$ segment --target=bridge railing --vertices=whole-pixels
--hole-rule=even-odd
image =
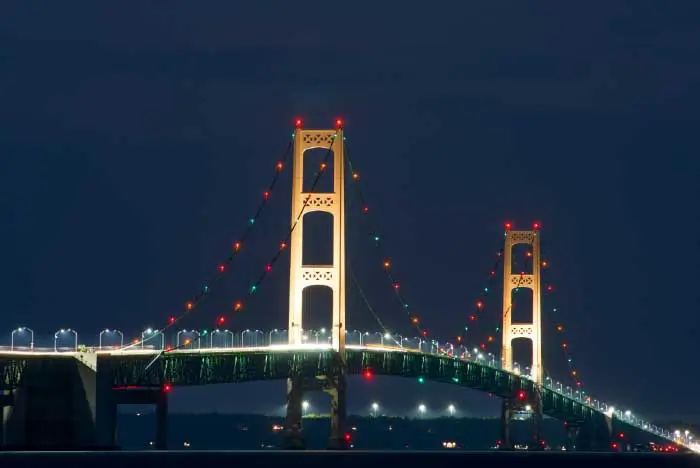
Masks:
[[[177,348],[188,349],[227,349],[264,347],[288,344],[288,333],[285,329],[263,330],[249,329],[238,331],[220,329],[211,331],[183,330],[171,334],[167,337],[162,331],[149,329],[141,333],[141,339],[131,344],[125,344],[121,332],[114,330],[104,330],[99,334],[99,346],[87,346],[78,344],[76,332],[74,346],[64,346],[54,337],[54,347],[35,347],[33,333],[30,343],[21,344],[13,339],[11,346],[0,346],[0,351],[41,352],[78,352],[122,349],[126,347],[130,349],[157,350]],[[499,357],[491,353],[484,353],[478,348],[470,348],[463,345],[417,337],[411,337],[370,331],[348,330],[346,334],[346,344],[350,346],[377,347],[444,356],[472,361],[494,369],[502,369],[502,363]],[[684,445],[689,445],[691,440],[688,434],[673,433],[641,419],[629,410],[623,411],[589,396],[585,391],[565,385],[546,376],[543,382],[544,387],[567,398],[572,399],[595,410],[616,418],[640,429],[677,443],[683,443],[683,436],[687,439]],[[326,344],[331,345],[332,334],[327,329],[303,330],[302,339],[305,343],[319,345]],[[524,378],[530,378],[530,369],[514,363],[512,372]]]

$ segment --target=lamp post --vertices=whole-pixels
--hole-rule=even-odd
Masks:
[[[426,405],[421,403],[421,404],[418,405],[418,413],[421,418],[427,411],[427,409]]]
[[[262,342],[264,339],[264,333],[260,330],[255,330],[245,329],[241,334],[241,343],[242,347],[246,347],[251,348],[260,347]],[[246,343],[246,338],[248,338],[248,343]]]
[[[179,350],[180,346],[180,337],[184,334],[195,335],[198,344],[198,348],[201,348],[200,337],[200,333],[195,330],[182,330],[177,333],[176,338],[176,346]],[[190,345],[192,340],[186,337],[182,344],[185,346]]]
[[[12,331],[11,336],[11,352],[14,348],[14,338],[15,334],[21,334],[27,332],[30,334],[30,350],[33,350],[34,346],[34,331],[30,328],[22,326]]]
[[[123,334],[120,330],[116,329],[104,329],[99,333],[98,344],[98,348],[101,350],[103,347],[103,335],[107,334],[111,334],[118,335],[120,338],[120,348],[123,348],[124,344],[124,339]]]
[[[227,329],[226,330],[214,329],[210,335],[210,348],[214,348],[213,344],[214,336],[220,334],[224,334],[224,348],[228,347],[228,343],[226,340],[226,336],[230,336],[231,342],[231,347],[233,347],[234,343],[234,333],[231,331]]]
[[[350,331],[346,330],[346,340],[349,344],[362,346],[363,341],[362,336],[362,332],[355,330]]]
[[[456,408],[453,404],[449,404],[451,405],[448,405],[447,409],[450,416],[450,417],[454,417],[456,412]]]
[[[379,409],[379,405],[377,402],[373,402],[371,406],[372,412],[372,416],[376,418],[377,417],[377,413]]]
[[[141,348],[144,349],[144,342],[149,339],[160,334],[161,338],[161,349],[165,349],[165,338],[164,333],[158,330],[155,330],[149,327],[141,333]]]
[[[78,352],[77,351],[78,347],[78,335],[76,331],[72,329],[68,328],[69,329],[61,329],[55,332],[54,337],[54,352],[58,352],[58,339],[62,336],[66,334],[74,334],[74,351]]]

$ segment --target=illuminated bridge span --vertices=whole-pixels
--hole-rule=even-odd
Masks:
[[[291,223],[287,234],[261,276],[249,289],[251,299],[282,253],[290,252],[288,323],[285,330],[245,330],[238,333],[222,329],[226,318],[220,317],[214,331],[172,330],[195,313],[200,300],[210,293],[209,285],[225,272],[243,243],[235,242],[230,256],[216,268],[216,274],[186,306],[184,315],[169,319],[162,328],[144,330],[134,342],[124,343],[121,331],[105,330],[99,334],[97,347],[80,346],[76,330],[57,330],[50,348],[35,347],[33,330],[23,327],[13,331],[9,345],[0,351],[0,406],[7,407],[0,427],[8,433],[4,439],[35,446],[107,446],[115,443],[117,405],[129,403],[156,404],[156,448],[166,448],[168,391],[172,385],[197,385],[287,379],[285,437],[288,448],[304,448],[302,405],[304,392],[323,391],[331,397],[329,448],[346,448],[346,375],[385,375],[436,381],[487,392],[501,399],[501,449],[512,449],[511,424],[515,415],[527,413],[533,429],[529,446],[541,448],[540,419],[545,415],[565,421],[572,448],[579,450],[625,450],[631,446],[635,432],[644,443],[653,438],[693,448],[691,433],[665,430],[639,418],[635,412],[598,401],[579,388],[565,386],[548,378],[542,358],[541,268],[539,223],[526,231],[516,231],[506,224],[503,260],[503,295],[501,321],[501,351],[499,356],[429,338],[404,301],[387,259],[381,258],[403,313],[409,312],[411,326],[419,329],[420,338],[408,338],[385,332],[346,331],[346,277],[352,276],[346,264],[345,215],[345,168],[347,162],[355,185],[360,177],[346,158],[343,122],[338,120],[333,130],[306,130],[298,119],[290,147],[293,159]],[[322,211],[333,217],[332,262],[324,265],[305,265],[302,254],[305,214]],[[302,299],[305,288],[320,285],[333,291],[328,329],[306,330]],[[533,291],[531,320],[516,322],[513,317],[513,295],[523,288]],[[304,156],[311,149],[326,149],[326,155],[309,189],[304,184]],[[516,340],[531,341],[530,367],[522,368],[514,360],[512,344]],[[248,220],[243,239],[247,239],[284,166],[285,155],[254,217]],[[513,248],[525,244],[530,268],[513,269]],[[317,192],[317,182],[325,172],[332,172],[333,188],[328,192]],[[361,191],[357,189],[362,215],[370,213]],[[380,245],[379,231],[373,225],[369,231],[374,245]],[[236,301],[232,311],[242,312],[244,303]],[[372,310],[382,330],[384,324]],[[19,334],[25,338],[19,347]],[[173,342],[166,344],[166,333]]]
[[[26,346],[4,347],[2,354],[28,357],[24,360],[14,358],[12,366],[5,369],[4,381],[11,386],[18,386],[24,368],[32,357],[47,356],[69,356],[85,362],[89,367],[106,366],[109,370],[112,386],[116,388],[209,385],[302,377],[315,378],[335,370],[344,360],[337,359],[326,329],[305,331],[304,336],[310,343],[299,345],[282,344],[287,340],[286,330],[246,330],[239,332],[215,330],[211,333],[183,330],[177,336],[183,342],[197,335],[210,335],[210,340],[199,340],[169,351],[153,365],[153,371],[144,370],[162,350],[165,335],[156,330],[147,330],[155,346],[146,341],[128,349],[111,346],[79,347],[81,351],[47,348],[30,348]],[[483,391],[503,399],[521,392],[525,401],[529,394],[541,393],[542,414],[577,425],[596,413],[615,419],[623,426],[633,427],[674,443],[686,435],[664,429],[640,418],[630,410],[622,410],[545,376],[541,389],[537,388],[527,367],[522,368],[515,362],[513,372],[503,370],[500,361],[493,354],[417,337],[411,338],[377,332],[349,331],[344,359],[347,374],[369,377],[376,375],[398,376],[452,384]]]

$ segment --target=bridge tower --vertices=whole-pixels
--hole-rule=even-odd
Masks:
[[[542,343],[541,320],[541,290],[540,277],[541,267],[539,230],[525,231],[512,231],[506,230],[503,264],[504,269],[502,328],[502,368],[513,372],[513,353],[512,342],[517,339],[529,339],[532,344],[532,358],[531,375],[533,380],[538,384],[542,384]],[[513,291],[520,288],[526,288],[532,290],[532,320],[528,323],[513,323]],[[514,246],[520,244],[527,244],[531,246],[532,275],[520,272],[512,273],[512,251]]]
[[[321,390],[331,395],[331,432],[328,448],[343,448],[346,411],[346,386],[344,370],[346,334],[345,309],[346,280],[345,261],[345,203],[343,122],[337,119],[335,130],[315,130],[303,129],[302,122],[298,119],[294,136],[292,198],[292,223],[293,229],[290,241],[290,281],[288,338],[291,345],[303,345],[303,337],[302,294],[305,288],[320,285],[330,288],[333,292],[331,339],[339,364],[337,374],[307,379],[289,379],[287,387],[287,415],[286,422],[288,448],[303,448],[304,443],[301,434],[302,406],[303,392],[309,390]],[[333,216],[333,265],[304,265],[303,258],[304,215],[320,210]],[[333,162],[333,193],[304,193],[304,155],[307,150],[323,148],[332,152]],[[303,216],[298,217],[303,209]]]
[[[513,372],[513,341],[517,339],[529,339],[532,344],[532,354],[531,377],[535,383],[536,395],[526,395],[521,392],[511,398],[504,398],[502,409],[502,443],[507,448],[511,447],[510,428],[513,413],[529,405],[534,425],[534,442],[539,445],[540,441],[539,431],[542,415],[541,390],[543,369],[542,364],[541,290],[541,263],[539,226],[536,222],[532,231],[511,231],[510,225],[506,225],[503,265],[504,272],[502,326],[502,340],[501,363],[503,369]],[[513,323],[513,292],[520,288],[526,288],[532,290],[532,319],[528,323]],[[532,273],[512,272],[512,255],[513,247],[519,244],[527,244],[531,246]]]

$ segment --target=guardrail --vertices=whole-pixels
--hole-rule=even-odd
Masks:
[[[513,371],[502,368],[500,358],[490,353],[482,353],[479,349],[435,340],[429,340],[419,337],[407,337],[385,333],[353,330],[346,332],[346,344],[356,346],[392,348],[473,361],[491,368],[512,372],[524,378],[530,378],[529,369],[514,362]],[[205,350],[209,348],[223,349],[254,348],[261,348],[288,343],[287,330],[277,330],[267,331],[250,329],[241,331],[219,330],[208,331],[186,330],[179,331],[175,336],[173,347],[177,348]],[[664,429],[640,418],[630,410],[620,410],[613,406],[590,397],[585,391],[566,386],[546,375],[543,382],[544,387],[560,395],[578,402],[610,417],[614,417],[630,425],[670,441],[690,448],[693,435]],[[121,350],[168,350],[165,335],[158,330],[147,329],[142,335],[142,339],[124,346],[121,341],[118,346],[104,339],[98,346],[77,345],[69,347],[59,346],[56,340],[53,348],[15,345],[9,346],[0,346],[0,351],[50,353],[92,353],[98,351]],[[331,344],[331,334],[324,329],[303,331],[302,339],[308,344]],[[118,330],[111,331],[123,336]]]

